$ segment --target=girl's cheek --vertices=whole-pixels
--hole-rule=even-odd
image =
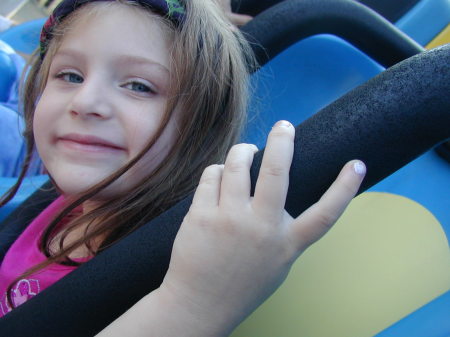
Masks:
[[[163,132],[159,138],[155,143],[143,157],[136,165],[134,171],[136,174],[144,176],[154,169],[164,161],[167,157],[170,151],[174,145],[179,136],[178,128],[176,119],[172,118],[171,119]],[[147,142],[145,142],[139,147],[142,149],[146,146]],[[154,132],[157,132],[156,128]]]

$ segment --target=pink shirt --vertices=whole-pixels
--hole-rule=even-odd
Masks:
[[[0,318],[11,310],[6,297],[6,291],[11,282],[27,270],[32,267],[46,260],[46,256],[39,250],[38,245],[39,240],[43,231],[63,205],[64,201],[64,197],[59,197],[52,203],[37,217],[32,222],[19,237],[8,250],[0,267]],[[53,264],[39,272],[17,282],[12,289],[11,295],[12,300],[16,307],[20,305],[57,281],[75,269],[76,267],[57,264]],[[88,259],[81,259],[85,261]]]

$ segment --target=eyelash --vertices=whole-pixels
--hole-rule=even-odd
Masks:
[[[63,71],[64,72],[57,73],[55,77],[58,79],[64,80],[64,81],[72,83],[81,83],[85,80],[81,76],[73,72],[69,72]],[[71,81],[67,78],[64,78],[67,76],[75,76],[79,79],[81,79],[81,81]]]
[[[150,86],[146,84],[139,81],[130,81],[120,86],[122,87],[141,94],[156,94],[156,91]],[[58,73],[55,77],[62,80],[66,81],[66,82],[78,84],[83,82],[84,80],[81,76],[76,73],[68,71],[65,71]],[[140,90],[134,89],[129,87],[130,85],[132,86],[136,86],[136,85],[141,87]],[[72,81],[71,82],[70,77],[74,76],[78,77],[76,81]],[[66,78],[68,76],[69,78]]]
[[[156,94],[156,92],[150,85],[143,83],[139,81],[131,81],[122,85],[122,87],[126,88],[135,92],[145,94]],[[140,88],[144,90],[138,90],[128,87],[131,86],[137,86],[135,85],[142,87]]]

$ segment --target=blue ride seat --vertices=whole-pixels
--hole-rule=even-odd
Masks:
[[[0,50],[0,75],[1,73],[0,80],[0,102],[5,102],[8,100],[10,91],[16,77],[16,70],[14,66],[13,62],[9,56],[9,55]]]
[[[0,39],[0,150],[0,195],[4,194],[15,182],[20,172],[22,164],[26,154],[24,139],[22,133],[24,125],[22,117],[18,111],[18,89],[20,82],[21,74],[25,65],[25,60],[19,55],[15,51],[11,46]],[[27,179],[14,200],[0,209],[0,221],[9,214],[45,181],[42,176],[29,180]],[[37,158],[33,161],[28,174],[32,176],[41,173],[39,160]]]
[[[249,121],[243,141],[254,143],[259,147],[265,146],[266,137],[273,124],[280,119],[287,119],[296,125],[302,122],[321,109],[337,99],[352,89],[362,84],[386,69],[370,57],[346,41],[334,35],[328,34],[321,34],[308,37],[294,44],[272,59],[253,75],[252,82],[253,91]]]
[[[17,51],[26,54],[31,54],[35,51],[39,44],[40,33],[41,29],[45,22],[47,18],[42,18],[40,19],[32,20],[10,28],[4,32],[0,33],[0,39],[7,43],[11,46]]]
[[[450,22],[450,2],[447,0],[398,0],[394,1],[390,0],[357,0],[373,9],[390,21],[395,24],[398,28],[423,46],[429,44]]]
[[[18,87],[22,70],[24,65],[24,60],[7,44],[0,40],[0,148],[2,149],[0,153],[0,177],[12,177],[16,175],[18,171],[18,164],[23,158],[23,150],[24,142],[21,134],[23,126],[23,122],[21,116],[17,113],[18,93]]]
[[[403,16],[394,24],[401,30],[416,41],[423,46],[425,46],[429,43],[443,30],[450,24],[450,1],[446,0],[421,0]]]
[[[38,19],[8,29],[0,34],[0,146],[1,150],[0,155],[0,195],[4,194],[14,184],[19,173],[26,153],[24,140],[22,136],[23,120],[18,110],[18,90],[20,82],[21,74],[25,66],[25,60],[16,51],[30,54],[37,48],[39,41],[39,33],[46,19]],[[0,209],[0,220],[2,220],[35,191],[48,177],[41,175],[42,170],[38,158],[33,161],[28,174],[32,177],[25,179],[23,185],[13,200]]]
[[[24,60],[20,56],[16,54],[13,48],[8,44],[1,40],[0,41],[0,102],[6,104],[11,103],[11,98],[15,103],[17,100],[17,95],[14,95],[14,91],[17,87],[18,83],[24,64]]]

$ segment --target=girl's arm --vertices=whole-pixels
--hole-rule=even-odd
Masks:
[[[170,337],[204,337],[208,336],[212,337],[225,336],[220,330],[217,324],[204,315],[203,310],[199,310],[189,307],[189,302],[183,300],[183,298],[178,298],[160,288],[147,295],[97,335],[97,337]],[[216,308],[215,311],[220,312],[220,308]]]
[[[250,197],[250,178],[249,171],[256,148],[252,145],[244,144],[236,145],[231,149],[224,166],[216,165],[207,168],[203,174],[193,200],[192,205],[182,224],[175,240],[169,268],[162,285],[143,299],[97,336],[142,336],[213,337],[226,336],[280,286],[285,279],[293,263],[304,250],[323,236],[338,219],[358,190],[365,173],[365,165],[358,161],[347,163],[333,184],[318,202],[294,219],[283,209],[289,182],[289,170],[293,153],[294,127],[288,122],[278,122],[269,135],[255,191],[254,197]]]

